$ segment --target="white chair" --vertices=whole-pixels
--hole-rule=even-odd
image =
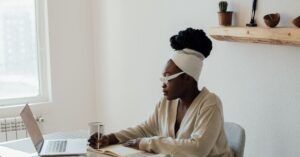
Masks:
[[[225,133],[227,137],[227,139],[229,143],[229,145],[233,152],[235,157],[243,157],[245,144],[245,130],[239,125],[235,123],[229,122],[225,122],[224,125]]]

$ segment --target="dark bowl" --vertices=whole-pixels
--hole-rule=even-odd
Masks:
[[[280,15],[279,13],[276,13],[272,14],[268,14],[263,17],[264,19],[265,24],[270,27],[272,28],[274,27],[279,23],[280,19]]]
[[[293,24],[297,27],[300,28],[300,16],[299,16],[293,20]]]

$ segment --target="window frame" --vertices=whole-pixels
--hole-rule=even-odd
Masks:
[[[49,52],[50,50],[49,45],[48,22],[48,13],[47,0],[34,0],[35,2],[35,12],[36,24],[37,44],[38,68],[39,86],[40,86],[39,90],[39,95],[34,97],[24,97],[16,98],[4,99],[0,100],[0,107],[9,107],[16,106],[28,103],[32,104],[41,103],[47,103],[52,101],[51,89],[50,72],[50,59]]]

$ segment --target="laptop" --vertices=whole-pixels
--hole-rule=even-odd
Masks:
[[[48,140],[44,140],[43,136],[34,117],[30,108],[28,104],[26,104],[20,114],[29,134],[32,141],[39,156],[49,156],[70,155],[84,155],[86,154],[87,146],[87,140],[83,138],[73,139],[62,139]]]

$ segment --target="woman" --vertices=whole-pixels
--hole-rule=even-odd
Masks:
[[[220,99],[214,94],[209,91],[204,87],[200,92],[198,88],[198,82],[204,59],[209,56],[212,46],[211,40],[205,34],[202,30],[189,28],[183,31],[180,31],[178,35],[175,35],[170,38],[171,45],[176,51],[174,56],[168,61],[163,73],[163,77],[161,79],[164,96],[157,105],[154,113],[148,120],[138,126],[107,135],[102,136],[98,143],[101,147],[118,143],[124,143],[125,146],[150,152],[166,154],[183,157],[234,157],[228,145],[224,130],[224,124],[222,107]],[[95,134],[89,140],[90,146],[95,147],[97,142]]]

